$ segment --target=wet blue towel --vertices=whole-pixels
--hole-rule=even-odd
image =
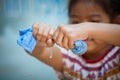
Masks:
[[[21,30],[19,32],[20,36],[17,41],[18,44],[29,52],[32,53],[33,49],[34,50],[36,43],[36,41],[33,35],[32,34],[32,28],[27,28],[29,29]],[[85,41],[84,41],[79,40],[75,41],[74,45],[75,47],[71,49],[73,53],[77,55],[81,55],[85,53],[87,50],[87,45]]]
[[[34,50],[36,43],[36,41],[33,35],[32,34],[32,28],[27,28],[29,29],[20,30],[19,33],[20,36],[17,41],[18,44],[29,52],[32,53],[33,49]]]
[[[72,52],[77,55],[83,55],[87,50],[87,45],[85,41],[80,40],[76,40],[74,43],[74,45],[75,47],[71,49]]]

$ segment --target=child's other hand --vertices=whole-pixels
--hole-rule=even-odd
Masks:
[[[40,45],[43,46],[48,47],[52,47],[54,45],[53,38],[52,40],[54,30],[52,26],[47,24],[43,24],[35,23],[35,25],[34,23],[32,27],[33,29],[33,34],[36,39],[37,39],[37,43],[38,41]]]
[[[53,36],[54,41],[60,46],[63,47],[68,50],[74,47],[74,41],[79,40],[84,40],[88,39],[88,33],[89,35],[88,30],[88,24],[86,23],[79,23],[81,24],[76,24],[64,25],[60,25],[55,32]]]

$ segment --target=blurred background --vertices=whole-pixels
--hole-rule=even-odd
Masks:
[[[18,44],[17,46],[16,40],[18,39],[19,35],[19,29],[27,28],[32,26],[33,23],[37,22],[50,24],[54,26],[55,28],[60,24],[64,24],[68,23],[67,8],[68,4],[68,0],[0,0],[0,80],[58,80],[54,71],[52,68],[32,57],[28,54],[25,53],[24,49],[22,49]]]

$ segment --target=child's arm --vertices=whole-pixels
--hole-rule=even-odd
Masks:
[[[33,34],[36,39],[37,39],[37,43],[34,50],[33,51],[31,55],[35,57],[41,61],[49,65],[57,70],[61,71],[62,69],[62,54],[61,54],[59,49],[57,47],[53,47],[54,42],[52,41],[53,29],[50,25],[42,24],[34,24],[33,27]],[[51,57],[53,58],[50,58]]]
[[[60,25],[55,32],[53,38],[56,43],[62,47],[67,48],[65,49],[70,49],[74,47],[74,41],[78,40],[82,40],[93,39],[91,38],[101,40],[107,42],[107,43],[120,46],[120,25],[112,24],[100,23],[96,23],[84,22],[86,23],[74,24],[64,25]]]
[[[38,44],[36,44],[36,46],[31,55],[38,59],[39,60],[45,63],[50,66],[59,71],[62,71],[62,54],[61,54],[59,49],[57,47],[53,47],[49,48],[43,47]],[[49,57],[52,55],[52,58]],[[51,51],[52,49],[52,53],[51,55]]]
[[[120,46],[120,25],[115,24],[111,24],[99,23],[90,23],[91,27],[92,25],[89,37],[96,39],[102,40],[106,42],[111,44]]]

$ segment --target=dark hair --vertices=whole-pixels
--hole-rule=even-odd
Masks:
[[[90,2],[95,3],[101,6],[104,10],[110,17],[112,20],[117,16],[120,15],[120,0],[70,0],[69,3],[68,9],[68,13],[70,16],[71,9],[76,3],[81,2]]]

